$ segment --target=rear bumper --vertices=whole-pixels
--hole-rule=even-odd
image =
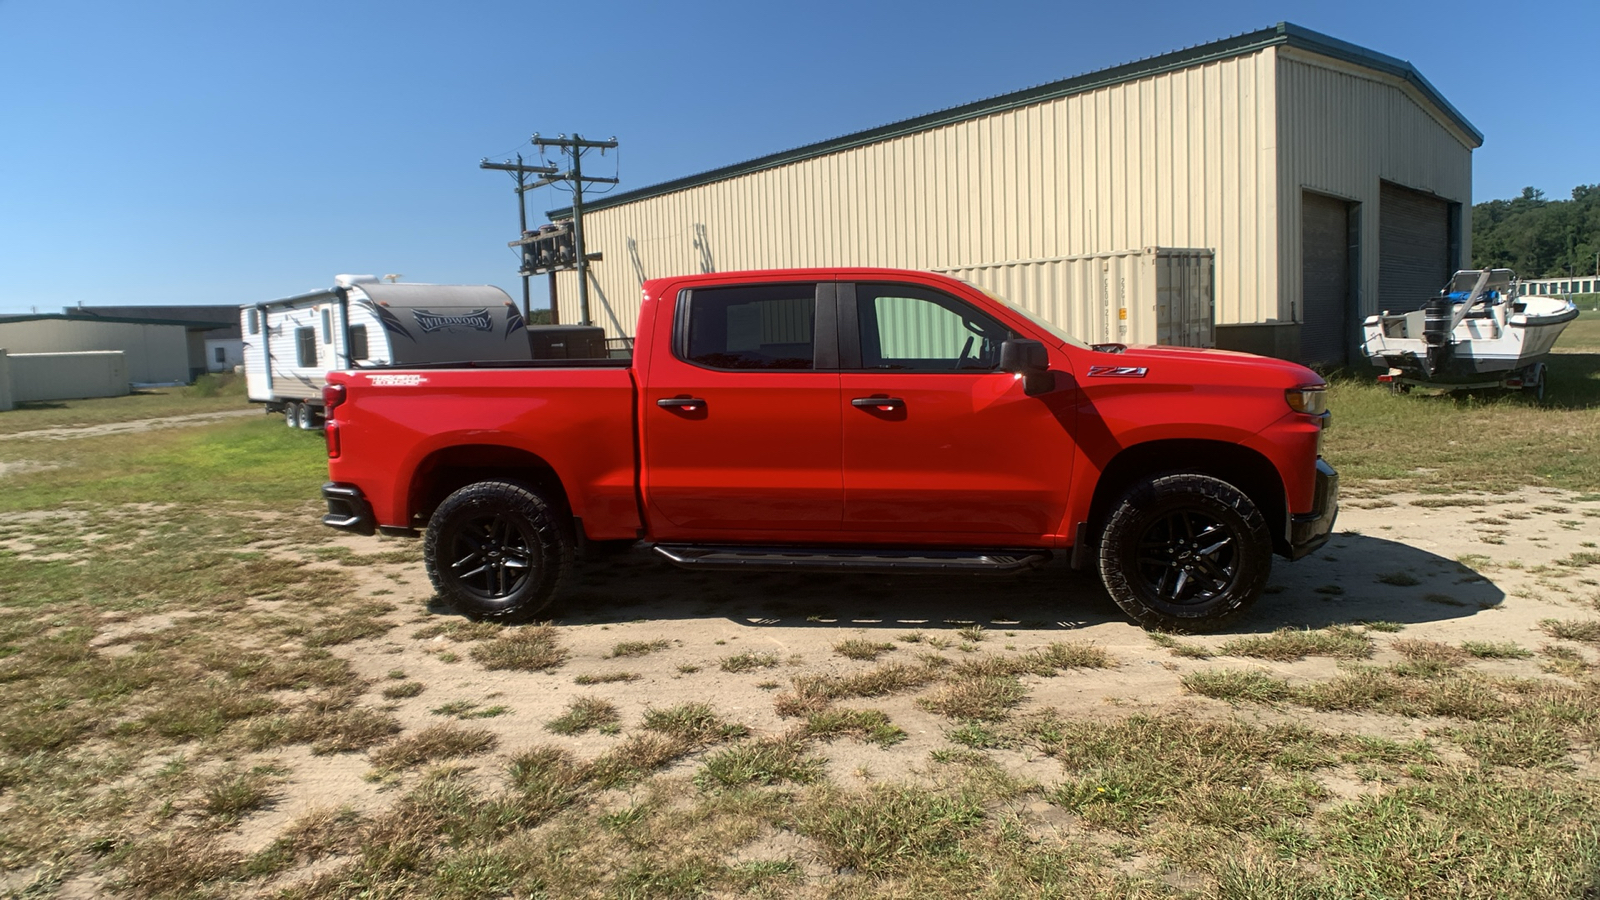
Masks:
[[[326,526],[367,536],[373,535],[377,529],[373,509],[357,486],[330,482],[322,486],[322,494],[328,506],[328,513],[320,520]]]
[[[1318,458],[1316,466],[1313,510],[1308,513],[1292,515],[1290,519],[1289,556],[1290,560],[1297,560],[1317,550],[1329,539],[1338,512],[1338,474],[1325,460]]]

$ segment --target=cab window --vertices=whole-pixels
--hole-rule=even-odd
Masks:
[[[856,299],[863,369],[939,372],[992,371],[998,369],[1001,344],[1013,334],[994,319],[948,294],[920,286],[893,284],[857,284]]]
[[[680,338],[680,356],[689,362],[708,368],[742,370],[808,370],[814,368],[814,325],[816,309],[816,286],[813,282],[697,289],[688,296],[687,334]]]

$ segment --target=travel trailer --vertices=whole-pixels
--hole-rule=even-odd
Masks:
[[[240,308],[248,399],[284,416],[290,426],[313,430],[322,420],[322,391],[328,372],[384,365],[422,365],[458,362],[526,361],[533,358],[528,330],[520,310],[506,293],[495,286],[383,283],[373,276],[339,275],[332,288]]]

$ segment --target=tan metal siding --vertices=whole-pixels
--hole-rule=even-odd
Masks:
[[[125,355],[122,351],[86,351],[58,353],[11,353],[8,360],[12,399],[16,402],[46,401],[121,396],[130,394],[130,380]]]
[[[125,353],[127,377],[134,383],[188,383],[190,371],[188,341],[185,328],[181,326],[57,319],[38,319],[0,324],[0,346],[5,346],[13,353],[47,353],[120,350]]]
[[[1470,259],[1471,211],[1471,152],[1474,142],[1435,113],[1408,85],[1375,73],[1293,49],[1281,49],[1278,58],[1278,130],[1282,146],[1278,174],[1280,285],[1284,321],[1302,320],[1301,196],[1306,189],[1359,203],[1360,275],[1358,282],[1358,313],[1363,316],[1378,312],[1379,183],[1385,180],[1462,204],[1461,259]]]
[[[1214,254],[1208,249],[1151,248],[1075,257],[1031,260],[940,270],[977,285],[1054,324],[1085,343],[1159,344],[1198,347],[1214,347]]]
[[[590,213],[584,221],[588,249],[605,253],[591,275],[591,319],[613,335],[633,335],[639,302],[639,283],[645,278],[693,272],[800,266],[882,265],[919,269],[949,268],[1167,246],[1216,248],[1216,321],[1251,322],[1278,316],[1276,48],[1269,49],[990,115]],[[561,322],[578,322],[576,273],[558,275]]]

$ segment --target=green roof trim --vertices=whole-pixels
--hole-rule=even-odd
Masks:
[[[232,327],[238,322],[211,322],[154,318],[126,317],[86,315],[74,315],[62,313],[0,315],[0,324],[6,324],[44,320],[171,326],[181,326],[188,330],[206,331]]]
[[[659,196],[993,114],[1156,75],[1256,52],[1269,47],[1285,45],[1368,68],[1407,82],[1432,102],[1443,115],[1481,146],[1485,137],[1409,63],[1287,22],[1279,22],[1276,26],[969,103],[657,184],[585,201],[585,210],[604,209]],[[571,206],[547,211],[552,220],[571,218]]]

